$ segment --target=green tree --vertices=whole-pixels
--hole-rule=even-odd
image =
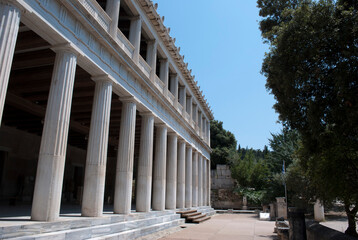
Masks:
[[[212,152],[211,155],[211,168],[215,168],[217,164],[230,164],[237,156],[236,148],[237,146],[237,142],[233,133],[224,129],[223,126],[223,122],[215,120],[210,122],[210,136]]]
[[[274,106],[284,126],[298,130],[302,139],[301,164],[306,172],[310,182],[317,191],[317,197],[328,201],[340,197],[344,202],[349,224],[346,234],[357,236],[355,219],[358,209],[358,156],[358,28],[358,1],[346,0],[333,1],[327,0],[314,1],[308,0],[287,1],[281,0],[258,0],[258,5],[262,19],[260,23],[263,38],[270,44],[270,51],[266,54],[261,71],[267,79],[266,87],[275,97],[277,101]]]
[[[266,194],[266,189],[268,185],[268,179],[270,175],[269,168],[264,158],[258,157],[259,153],[263,153],[259,150],[247,149],[241,149],[239,153],[239,157],[232,161],[231,166],[231,171],[233,179],[235,179],[238,184],[237,191],[246,196],[252,201],[256,203],[261,203],[265,194]],[[243,156],[243,152],[245,153]]]
[[[293,157],[298,148],[299,135],[297,131],[286,129],[282,129],[281,133],[275,134],[271,134],[272,138],[269,141],[269,145],[271,149],[270,153],[267,156],[267,160],[270,165],[271,171],[275,173],[282,173],[283,162],[287,168],[293,161]]]

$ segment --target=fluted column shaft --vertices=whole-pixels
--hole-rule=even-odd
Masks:
[[[32,208],[32,219],[42,221],[53,221],[57,219],[59,215],[64,171],[66,152],[70,115],[77,56],[67,48],[56,48],[55,51],[57,51],[52,78],[45,118],[39,156]]]
[[[207,185],[208,191],[207,195],[208,203],[207,203],[209,207],[211,204],[211,165],[210,167],[211,163],[210,159],[208,159],[207,162],[208,175],[207,177],[208,181]]]
[[[106,7],[106,12],[111,19],[112,20],[109,28],[110,34],[114,37],[118,36],[117,35],[118,23],[119,19],[120,5],[120,0],[107,0]]]
[[[135,137],[136,113],[136,103],[133,97],[128,98],[124,98],[120,99],[123,103],[122,107],[120,127],[118,150],[117,160],[116,175],[115,185],[114,204],[114,213],[127,214],[131,212],[132,193],[133,171]]]
[[[187,208],[191,208],[192,206],[192,148],[189,144],[186,149],[186,151],[185,156],[186,154],[185,161],[185,207]]]
[[[184,140],[179,140],[178,147],[177,172],[177,194],[176,207],[179,208],[184,208],[185,206],[185,152],[186,144]]]
[[[141,17],[139,16],[134,18],[133,18],[130,23],[129,40],[133,45],[135,49],[134,50],[133,57],[133,61],[137,63],[138,63],[139,59],[140,51],[141,30]]]
[[[202,160],[203,164],[203,206],[207,206],[207,161],[203,156]]]
[[[175,209],[176,207],[176,199],[177,177],[177,137],[176,133],[170,133],[168,136],[168,144],[167,161],[167,165],[166,172],[167,170],[166,183],[166,209]]]
[[[140,142],[140,148],[138,164],[137,188],[136,191],[136,212],[149,212],[151,204],[151,197],[152,175],[152,169],[153,147],[153,138],[154,120],[154,116],[150,113],[142,115],[141,133]]]
[[[7,90],[11,68],[12,63],[14,54],[15,46],[18,33],[19,26],[20,20],[20,10],[16,7],[8,3],[4,3],[0,2],[0,14],[1,18],[0,31],[0,127],[1,123]]]
[[[192,168],[192,205],[193,207],[197,207],[198,205],[198,152],[194,151],[193,155]]]
[[[198,153],[198,206],[202,206],[203,204],[203,166],[202,157],[200,153]]]
[[[155,210],[161,211],[165,210],[165,200],[166,178],[166,168],[167,146],[167,128],[165,124],[158,124],[156,127],[157,130],[156,133],[155,156],[153,168],[153,188],[152,209]]]
[[[96,217],[101,216],[103,212],[104,190],[105,185],[106,165],[107,160],[108,138],[110,115],[112,95],[112,84],[109,79],[95,78],[96,84],[93,102],[91,121],[88,144],[85,174],[83,195],[82,208],[82,216]]]

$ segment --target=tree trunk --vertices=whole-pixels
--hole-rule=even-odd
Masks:
[[[356,237],[358,237],[358,234],[356,230],[356,216],[358,209],[358,208],[356,205],[351,211],[350,208],[350,204],[347,202],[345,202],[345,209],[348,219],[348,227],[346,231],[345,230],[345,234]]]

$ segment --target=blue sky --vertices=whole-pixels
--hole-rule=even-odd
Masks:
[[[193,72],[213,111],[215,119],[223,122],[225,129],[233,133],[241,146],[257,149],[262,149],[267,143],[272,133],[278,133],[282,127],[277,122],[278,116],[272,108],[275,101],[265,88],[265,79],[260,73],[261,65],[264,54],[268,50],[268,46],[263,44],[258,27],[259,18],[255,0],[224,0],[220,1],[208,0],[154,0],[153,3],[158,3],[158,13],[165,17],[164,24],[171,28],[170,35],[176,39],[176,45],[181,48],[181,54],[185,54],[185,62],[189,63],[188,67],[193,69]]]

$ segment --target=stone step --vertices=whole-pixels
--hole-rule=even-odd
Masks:
[[[210,219],[212,218],[209,216],[204,216],[202,217],[191,221],[194,223],[200,223]]]
[[[192,213],[186,214],[182,214],[181,217],[191,217],[199,215],[201,215],[201,213],[199,212],[194,212]]]
[[[140,213],[126,216],[122,215],[123,216],[104,217],[101,219],[91,219],[67,221],[52,223],[43,223],[42,225],[39,223],[26,225],[22,225],[23,229],[17,228],[10,229],[10,227],[3,227],[2,231],[0,235],[0,239],[11,239],[15,240],[36,239],[83,239],[116,233],[120,231],[126,231],[134,229],[138,227],[142,227],[173,221],[180,219],[180,216],[173,211],[165,211],[163,212],[152,212],[148,214]],[[63,227],[59,227],[62,223]]]
[[[89,239],[93,240],[113,240],[132,239],[136,239],[153,233],[156,232],[162,231],[166,229],[178,226],[179,226],[185,223],[183,219],[176,219],[178,220],[173,220],[175,221],[161,223],[149,226],[137,228],[132,230],[125,231],[118,233],[111,234],[109,235],[92,238]]]
[[[193,221],[197,219],[199,219],[203,217],[206,217],[206,215],[204,214],[199,213],[201,214],[195,216],[189,217],[187,217],[187,220]]]
[[[176,213],[184,215],[182,214],[188,214],[193,213],[198,211],[195,209],[191,209],[193,210],[189,210],[179,211]]]

